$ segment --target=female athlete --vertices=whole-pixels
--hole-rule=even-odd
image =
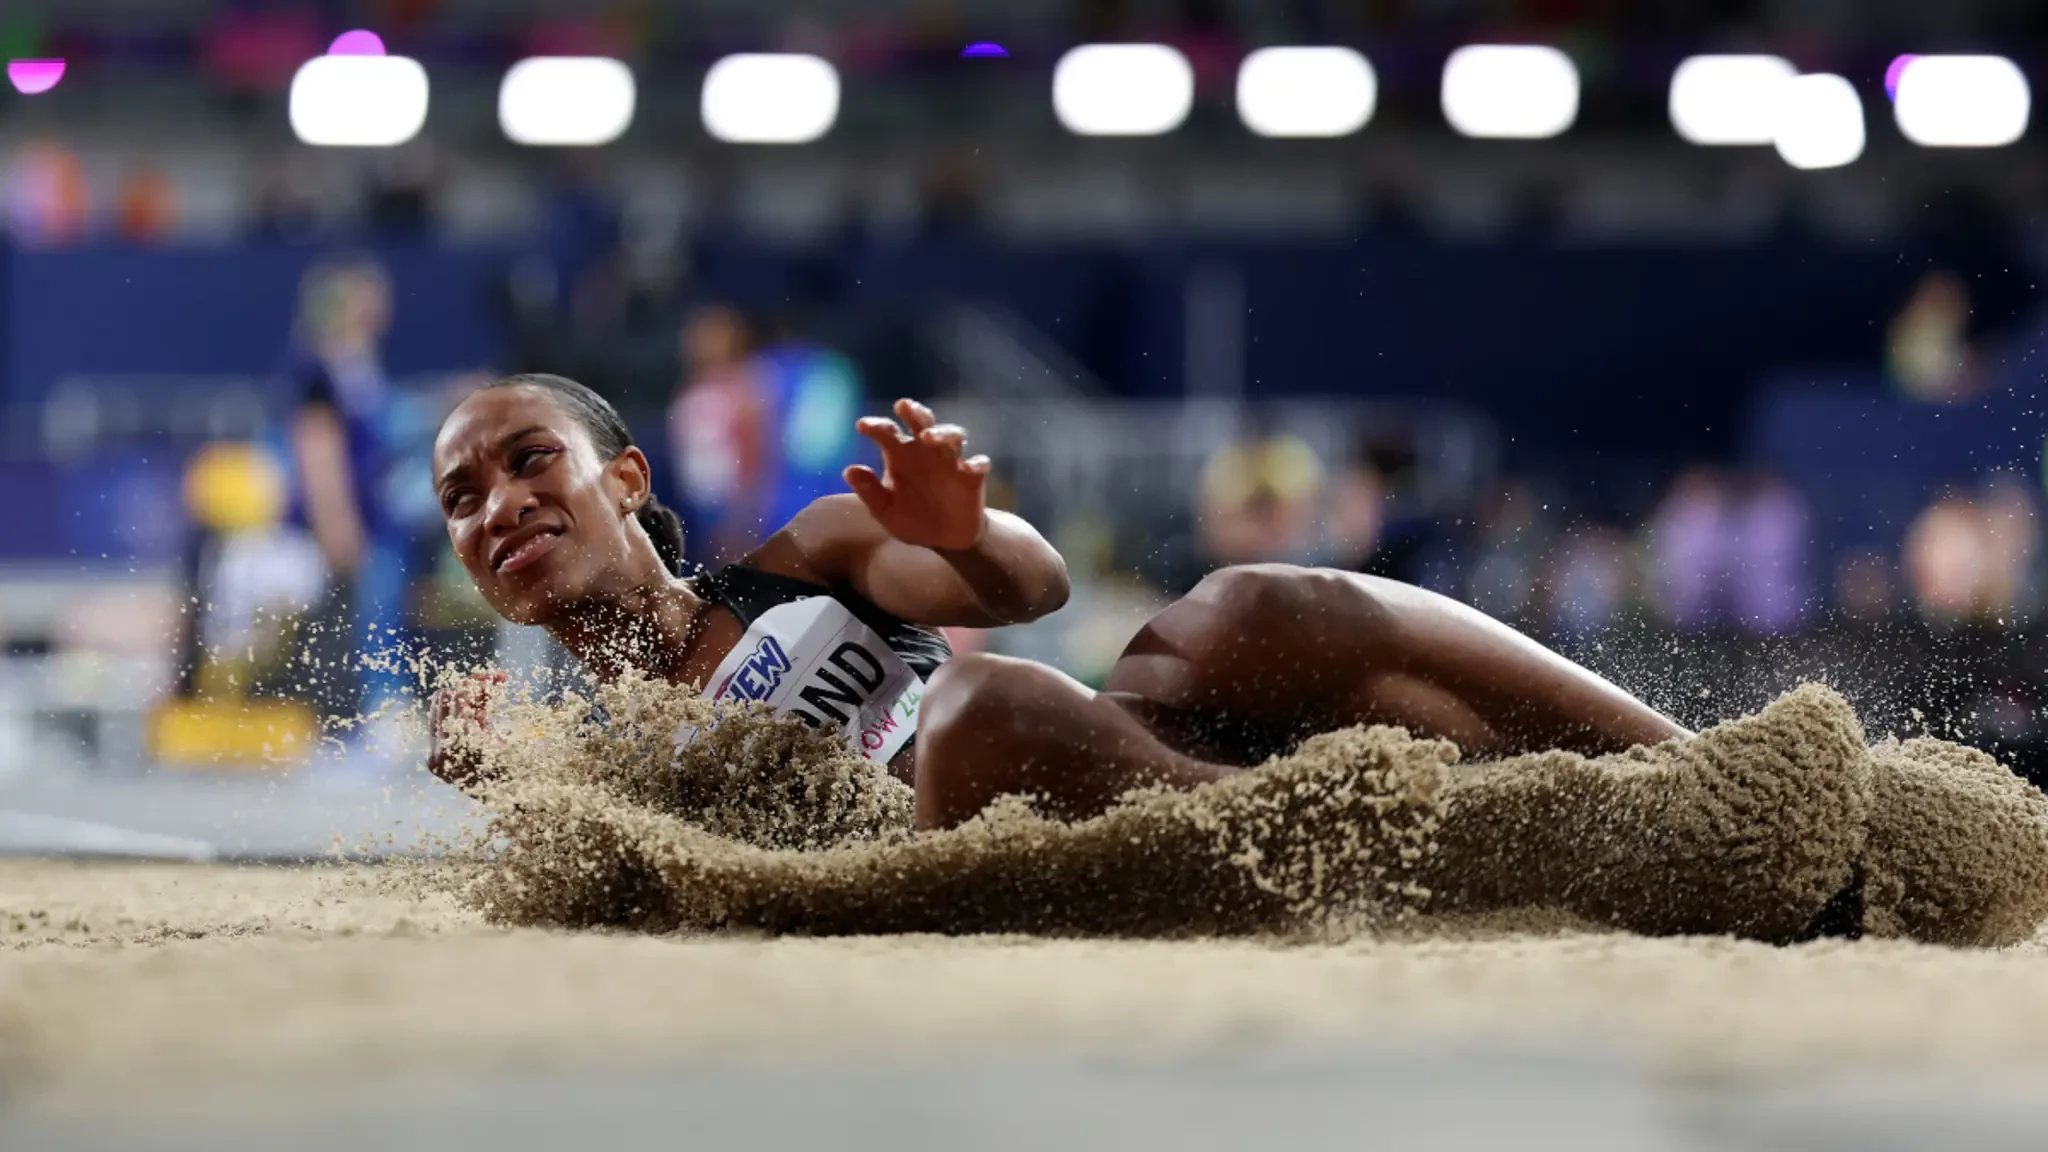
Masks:
[[[1258,763],[1315,733],[1361,723],[1391,724],[1456,742],[1469,757],[1557,747],[1597,754],[1687,736],[1686,730],[1599,677],[1470,608],[1411,586],[1335,570],[1263,565],[1220,569],[1148,623],[1126,649],[1099,693],[1044,665],[990,654],[952,656],[937,627],[996,627],[1039,619],[1065,603],[1069,583],[1062,558],[1022,519],[984,507],[989,459],[965,454],[967,434],[910,399],[856,427],[881,448],[884,469],[848,468],[849,494],[818,499],[737,564],[685,578],[680,523],[651,493],[648,462],[611,406],[591,390],[559,376],[507,377],[470,395],[446,420],[434,449],[437,492],[454,549],[490,605],[513,622],[544,627],[599,678],[633,669],[726,699],[754,699],[842,733],[851,745],[914,787],[919,828],[961,824],[1003,794],[1031,794],[1050,816],[1087,818],[1138,786],[1193,787]],[[431,770],[460,786],[474,781],[482,763],[445,735],[454,713],[480,717],[489,683],[473,681],[436,698]]]

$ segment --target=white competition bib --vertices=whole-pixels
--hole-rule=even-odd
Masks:
[[[794,713],[815,726],[844,733],[848,744],[869,760],[887,762],[914,736],[924,688],[921,678],[871,629],[834,598],[821,595],[778,605],[759,616],[713,674],[706,693],[715,701],[738,700],[762,702],[780,713]],[[694,740],[695,730],[687,726],[677,734],[679,746]]]

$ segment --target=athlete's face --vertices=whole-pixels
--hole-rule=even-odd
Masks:
[[[645,458],[631,448],[614,460],[601,459],[584,428],[543,390],[522,386],[481,390],[464,401],[443,424],[434,449],[437,493],[454,550],[491,607],[516,624],[545,624],[566,606],[626,590],[641,580],[630,535],[632,511],[647,497]]]

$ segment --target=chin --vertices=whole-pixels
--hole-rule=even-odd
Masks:
[[[543,625],[586,598],[587,594],[578,581],[559,579],[535,581],[516,589],[505,589],[496,604],[500,614],[513,623],[525,626]]]
[[[549,618],[555,601],[541,589],[531,588],[512,589],[500,588],[497,595],[485,597],[501,617],[515,625],[530,626],[542,624]]]
[[[509,623],[522,626],[536,626],[545,622],[547,615],[542,604],[522,600],[494,605],[499,615]]]

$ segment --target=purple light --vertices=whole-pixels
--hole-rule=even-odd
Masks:
[[[47,92],[56,86],[65,74],[66,62],[60,59],[17,59],[9,61],[7,70],[10,82],[19,93],[26,95],[35,95]]]
[[[386,54],[385,44],[376,33],[365,30],[353,30],[341,34],[331,44],[327,54],[342,56],[382,56]]]
[[[1897,97],[1897,91],[1900,80],[1907,66],[1919,57],[1912,54],[1904,54],[1895,58],[1888,67],[1885,77],[1885,88],[1889,99],[1895,102]]]
[[[962,58],[1006,58],[1010,55],[1001,45],[991,42],[978,42],[968,45],[961,53]]]

